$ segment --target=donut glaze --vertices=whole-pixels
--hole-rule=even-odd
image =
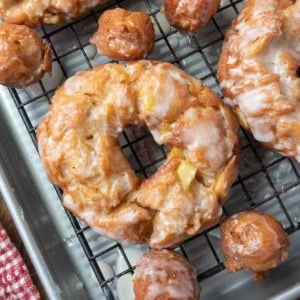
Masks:
[[[135,300],[199,300],[200,288],[199,284],[197,280],[195,271],[191,264],[181,255],[173,251],[165,250],[159,251],[152,251],[148,253],[145,253],[138,263],[134,275],[133,282],[134,284]]]

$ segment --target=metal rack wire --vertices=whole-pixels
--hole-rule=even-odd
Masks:
[[[242,143],[242,164],[240,176],[233,186],[231,195],[224,207],[224,215],[230,215],[244,209],[258,209],[274,213],[280,220],[289,234],[300,228],[300,212],[294,200],[287,201],[300,191],[300,166],[289,159],[273,153],[254,141],[248,133],[241,129],[240,135]],[[167,33],[162,24],[162,15],[158,6],[149,0],[141,0],[147,13],[151,16],[156,26],[156,48],[165,47],[168,54],[167,60],[195,75],[193,70],[186,60],[201,62],[204,69],[195,74],[220,95],[216,73],[216,65],[218,53],[209,53],[210,46],[220,50],[226,27],[237,14],[244,0],[233,0],[223,1],[218,13],[209,25],[212,29],[209,34],[203,33],[188,38],[180,35],[176,30],[170,29]],[[84,67],[92,67],[96,64],[89,56],[87,52],[88,42],[86,36],[96,30],[98,16],[103,10],[117,6],[126,7],[132,7],[136,1],[126,0],[120,1],[116,0],[97,10],[92,11],[81,19],[66,25],[58,27],[41,27],[41,35],[52,44],[53,62],[59,68],[63,78],[67,78],[71,75],[66,66],[65,57],[82,55]],[[133,273],[134,269],[129,260],[122,246],[118,243],[113,243],[108,247],[95,252],[87,240],[85,233],[89,228],[77,220],[70,212],[66,211],[68,217],[87,257],[99,283],[107,299],[114,299],[114,295],[109,286],[110,282],[128,273]],[[193,249],[189,246],[195,243],[202,243],[209,250],[210,262],[205,268],[197,269],[198,280],[200,281],[214,275],[224,269],[218,245],[214,237],[218,231],[219,224],[185,242],[179,249],[193,264]],[[51,98],[57,86],[48,87],[42,79],[37,85],[35,95],[30,95],[24,98],[20,90],[10,89],[10,93],[32,139],[37,148],[35,133],[36,126],[26,108],[31,105],[40,105],[41,101],[51,104]],[[138,153],[138,144],[152,138],[148,131],[138,135],[131,135],[130,130],[124,132],[121,145],[124,152],[129,151],[135,161],[135,171],[142,177],[149,177],[166,157],[166,150],[160,146],[160,154],[150,162],[143,162]],[[105,278],[97,263],[97,259],[117,249],[121,252],[127,265],[125,270],[111,278]],[[173,35],[185,42],[189,41],[189,46],[179,50],[174,45],[172,40]],[[69,41],[59,43],[59,35],[66,30],[70,37]],[[82,24],[88,24],[89,33],[81,29],[86,27]],[[60,44],[71,43],[66,49]],[[61,191],[57,188],[57,194],[61,197]]]

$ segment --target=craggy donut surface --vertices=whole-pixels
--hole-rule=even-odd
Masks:
[[[223,252],[224,252],[226,268],[230,271],[234,272],[244,268],[257,272],[262,272],[275,267],[280,263],[286,260],[288,256],[288,252],[289,242],[287,233],[284,230],[282,226],[273,216],[254,211],[246,211],[235,215],[225,220],[221,225],[221,244]]]
[[[45,72],[51,72],[51,49],[49,44],[43,43],[43,41],[36,32],[26,26],[21,25],[9,24],[2,23],[4,24],[0,24],[0,83],[6,86],[18,88],[25,87],[39,80],[43,76]]]
[[[255,138],[269,147],[282,153],[300,160],[300,77],[299,69],[300,63],[300,0],[295,1],[287,0],[268,0],[264,1],[256,0],[249,0],[245,5],[240,15],[234,22],[227,34],[218,69],[220,81],[228,104],[234,107],[242,126],[251,130]]]
[[[125,60],[129,60],[145,58],[154,48],[155,36],[154,26],[149,16],[141,12],[132,12],[119,8],[105,11],[99,18],[99,26],[98,30],[91,39],[91,43],[94,43],[97,47],[98,52],[103,55],[117,59]]]
[[[221,214],[222,202],[237,174],[239,146],[237,135],[237,124],[232,113],[211,90],[203,86],[202,83],[171,64],[146,61],[140,61],[130,64],[109,64],[79,73],[66,81],[53,98],[50,110],[40,125],[37,134],[40,152],[50,179],[64,190],[63,205],[100,233],[123,243],[147,243],[155,248],[170,247],[216,222]],[[166,161],[152,177],[140,182],[124,156],[118,143],[118,138],[125,127],[130,125],[139,126],[146,125],[158,144],[166,144],[171,149]]]
[[[164,0],[164,10],[166,14],[168,20],[171,25],[176,28],[180,30],[189,31],[196,31],[202,27],[214,16],[217,11],[220,4],[220,0]]]
[[[134,286],[135,300],[199,300],[200,288],[195,271],[191,264],[181,255],[173,251],[167,250],[163,250],[159,251],[152,251],[144,254],[137,264],[133,280]]]
[[[9,23],[24,24],[31,26],[35,26],[43,24],[58,24],[68,22],[74,20],[93,8],[108,1],[108,0],[33,0],[0,0],[0,17],[4,19],[4,21]]]

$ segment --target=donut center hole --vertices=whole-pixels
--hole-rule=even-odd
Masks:
[[[165,146],[160,146],[154,141],[153,137],[147,128],[143,127],[142,128],[136,127],[126,127],[119,139],[119,143],[123,153],[129,162],[131,166],[138,178],[143,179],[151,177],[163,163],[166,158],[167,150]]]
[[[299,79],[300,77],[300,66],[299,66],[296,71],[296,74]]]

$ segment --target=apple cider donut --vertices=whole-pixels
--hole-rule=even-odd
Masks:
[[[22,25],[8,24],[2,23],[0,26],[0,84],[10,87],[19,88],[25,87],[38,81],[43,76],[45,72],[51,72],[51,46],[47,43],[43,43],[43,41],[34,30]]]
[[[239,16],[233,23],[227,34],[220,60],[218,70],[220,82],[225,95],[225,102],[233,107],[243,127],[250,130],[256,139],[270,148],[280,152],[285,155],[296,158],[300,162],[300,76],[299,72],[300,60],[300,0],[268,0],[264,1],[254,0],[249,0],[245,5]]]
[[[203,27],[216,13],[218,9],[220,4],[220,0],[164,0],[164,10],[168,20],[171,26],[180,30],[187,31],[196,31]]]
[[[154,26],[149,16],[141,12],[132,12],[117,8],[115,9],[106,11],[99,17],[99,26],[98,30],[91,39],[90,42],[96,45],[98,52],[103,55],[116,59],[125,60],[133,60],[145,58],[154,48],[155,36]]]
[[[59,24],[69,22],[79,17],[91,9],[108,1],[109,0],[49,0],[45,1],[35,0],[0,0],[0,16],[6,23],[24,24],[32,27],[44,24]]]
[[[222,103],[216,95],[199,81],[171,64],[147,61],[143,60],[127,64],[108,64],[78,73],[66,81],[53,97],[50,110],[38,128],[37,135],[41,157],[51,181],[63,189],[63,205],[101,234],[124,243],[147,243],[154,248],[170,247],[193,235],[218,221],[222,211],[222,202],[236,176],[238,167],[239,145],[237,134],[237,123],[230,109]],[[122,152],[117,139],[128,125],[142,126],[146,125],[159,145],[166,144],[171,149],[166,161],[151,178],[140,182]]]

